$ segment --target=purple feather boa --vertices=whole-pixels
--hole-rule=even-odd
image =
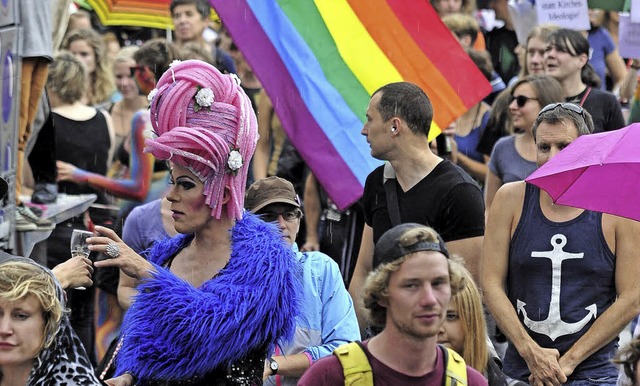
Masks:
[[[138,288],[139,293],[126,315],[123,324],[124,343],[117,360],[118,373],[131,370],[141,380],[179,380],[202,375],[235,362],[257,349],[268,347],[270,351],[278,341],[288,341],[293,338],[296,316],[300,313],[301,269],[291,248],[284,242],[280,232],[274,225],[263,222],[253,215],[245,212],[243,219],[238,221],[232,231],[232,251],[230,261],[217,277],[204,283],[200,288],[195,288],[160,265],[191,242],[193,235],[182,235],[157,243],[149,255],[158,271],[153,278],[142,283]]]

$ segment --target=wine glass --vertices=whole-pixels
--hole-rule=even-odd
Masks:
[[[74,257],[79,255],[88,258],[90,254],[89,246],[87,243],[86,239],[93,236],[93,232],[76,229],[73,229],[72,235],[70,244],[71,256]],[[85,287],[77,287],[74,289],[81,290],[85,290]]]

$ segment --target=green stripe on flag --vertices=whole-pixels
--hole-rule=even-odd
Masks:
[[[314,54],[320,65],[328,81],[338,92],[355,115],[364,121],[364,114],[369,102],[370,96],[351,70],[342,59],[338,51],[337,47],[320,14],[312,0],[278,0],[278,3],[290,21]]]

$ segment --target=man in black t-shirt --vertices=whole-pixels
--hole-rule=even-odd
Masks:
[[[399,223],[416,222],[433,227],[443,238],[450,251],[463,257],[469,270],[477,277],[484,226],[484,204],[481,189],[461,168],[433,154],[429,148],[428,135],[433,115],[433,108],[427,95],[416,85],[404,82],[387,84],[375,92],[371,98],[366,114],[367,120],[361,132],[370,144],[372,157],[387,161],[389,165],[379,167],[369,175],[365,184],[363,200],[365,223],[358,259],[350,287],[350,292],[357,305],[365,278],[371,270],[374,246],[380,236],[393,226],[392,215],[399,214]],[[396,205],[391,200],[391,205],[398,208],[389,212],[387,196],[383,180],[388,180],[390,192],[396,191]],[[356,308],[359,319],[363,327],[362,309]]]

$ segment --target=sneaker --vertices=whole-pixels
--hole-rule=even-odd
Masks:
[[[35,224],[37,230],[51,230],[55,228],[55,224],[52,221],[41,218],[37,215],[27,206],[23,205],[16,206],[16,213],[21,215],[24,219],[31,222]]]
[[[43,212],[43,210],[35,206],[27,204],[22,204],[25,206],[34,214],[39,218],[42,218]]]
[[[35,223],[30,221],[23,216],[19,211],[15,211],[15,229],[18,231],[34,231],[38,229],[38,227]]]

